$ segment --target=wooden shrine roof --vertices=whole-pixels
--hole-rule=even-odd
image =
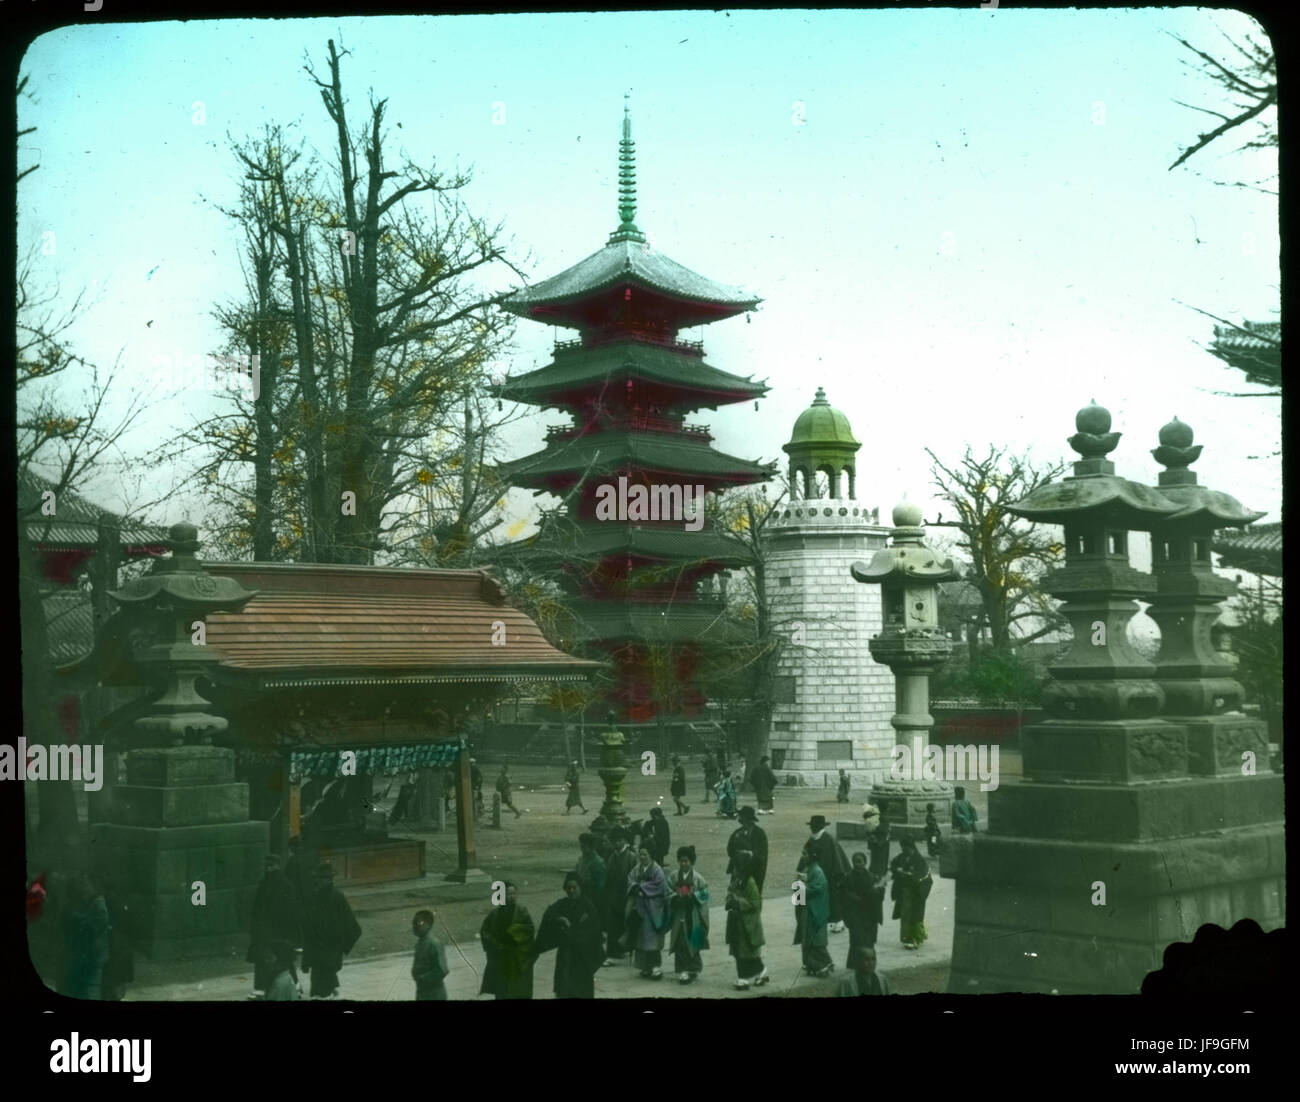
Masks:
[[[211,574],[228,577],[259,593],[239,612],[210,614],[207,619],[207,644],[221,654],[226,669],[260,674],[268,688],[291,684],[402,683],[429,681],[564,680],[585,678],[599,663],[571,657],[552,646],[529,616],[507,604],[499,584],[484,571],[384,568],[319,564],[205,563]]]

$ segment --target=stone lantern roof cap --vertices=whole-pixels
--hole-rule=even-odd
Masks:
[[[1018,502],[1005,506],[1009,513],[1040,523],[1073,524],[1103,515],[1109,523],[1136,530],[1147,530],[1151,524],[1178,512],[1181,507],[1155,489],[1115,475],[1114,465],[1107,457],[1117,445],[1122,434],[1110,431],[1112,421],[1110,411],[1093,401],[1076,414],[1075,423],[1077,431],[1067,442],[1082,458],[1074,463],[1074,475],[1038,487]]]
[[[1202,453],[1202,445],[1194,445],[1194,433],[1191,427],[1175,417],[1158,431],[1160,446],[1152,450],[1151,455],[1166,468],[1159,475],[1159,493],[1179,505],[1181,509],[1168,519],[1176,523],[1194,522],[1197,527],[1205,528],[1244,527],[1266,514],[1248,509],[1228,494],[1198,485],[1196,474],[1189,469]]]
[[[123,606],[139,605],[165,597],[173,604],[200,610],[237,610],[257,595],[257,591],[246,589],[234,578],[214,576],[205,570],[196,553],[200,545],[198,530],[193,524],[183,522],[171,525],[165,545],[172,553],[170,557],[156,560],[149,574],[132,580],[120,589],[109,593],[113,599]]]
[[[829,446],[857,450],[862,445],[854,436],[847,416],[830,404],[822,387],[818,387],[814,400],[808,409],[799,415],[793,427],[791,439],[783,448],[788,452],[795,447],[814,448],[818,446]]]
[[[894,529],[890,546],[877,551],[870,562],[856,562],[850,569],[851,576],[858,582],[880,584],[890,580],[906,579],[935,584],[962,580],[963,570],[951,558],[925,544],[921,507],[906,500],[893,508]]]

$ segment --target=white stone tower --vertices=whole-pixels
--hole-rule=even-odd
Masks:
[[[847,417],[830,405],[820,387],[812,405],[799,416],[784,451],[789,455],[790,500],[782,504],[768,527],[766,580],[774,621],[789,633],[779,661],[770,740],[772,767],[782,781],[835,787],[841,767],[849,772],[857,800],[865,787],[887,778],[896,737],[890,722],[895,700],[891,670],[873,661],[867,641],[883,627],[879,587],[854,584],[849,567],[885,546],[889,528],[878,524],[878,510],[869,510],[856,501],[856,454],[861,445],[853,436]]]

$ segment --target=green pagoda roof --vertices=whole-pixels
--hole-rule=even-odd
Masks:
[[[762,300],[738,288],[716,282],[689,269],[644,243],[625,239],[610,242],[604,248],[557,275],[519,291],[502,303],[503,308],[520,315],[563,325],[578,325],[563,311],[550,309],[581,300],[629,284],[636,284],[685,303],[696,303],[713,308],[697,317],[682,317],[681,325],[701,324],[753,308]]]
[[[566,522],[555,521],[532,537],[511,546],[523,556],[537,558],[551,555],[568,560],[572,559],[576,550],[586,557],[601,558],[615,554],[672,562],[716,562],[729,566],[747,566],[753,559],[739,543],[705,527],[697,532],[622,522]]]
[[[861,444],[853,435],[848,419],[845,414],[830,405],[822,388],[818,386],[813,404],[799,416],[794,425],[790,442],[783,448],[788,451],[793,446],[827,444],[858,448]]]
[[[544,367],[506,380],[493,389],[497,396],[527,404],[540,405],[559,404],[565,395],[590,387],[622,382],[627,378],[647,380],[709,396],[712,400],[700,404],[711,408],[731,402],[749,400],[763,396],[770,388],[763,383],[720,370],[706,363],[699,356],[631,338],[587,347],[556,350],[554,362]]]
[[[552,480],[565,475],[615,475],[634,470],[664,472],[679,475],[682,482],[698,480],[747,482],[771,479],[776,474],[773,465],[732,456],[716,451],[704,443],[665,434],[621,432],[617,433],[593,433],[571,440],[558,442],[542,451],[501,465],[502,474],[516,485]]]

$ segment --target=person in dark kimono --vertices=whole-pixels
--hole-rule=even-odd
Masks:
[[[674,966],[681,984],[688,984],[695,981],[702,970],[701,950],[709,948],[709,892],[707,880],[695,869],[696,853],[694,846],[682,846],[677,851],[678,867],[669,878],[671,917],[671,937],[670,946],[674,954]]]
[[[954,798],[951,811],[951,820],[953,832],[959,834],[976,833],[976,825],[978,818],[977,812],[967,799],[964,787],[957,786],[954,790]]]
[[[768,972],[761,958],[761,951],[765,941],[761,920],[762,899],[760,889],[753,875],[754,858],[748,851],[738,851],[731,860],[731,876],[726,901],[726,942],[736,964],[737,978],[734,987],[740,991],[769,982]]]
[[[111,926],[107,905],[98,887],[87,874],[79,874],[72,882],[71,897],[63,913],[63,928],[66,950],[64,979],[59,989],[60,993],[78,999],[97,1000],[102,997],[102,980],[104,967],[110,956]]]
[[[584,815],[588,812],[582,802],[580,792],[580,779],[578,763],[575,759],[570,765],[565,776],[565,781],[567,792],[565,810],[566,816],[570,811],[576,805]]]
[[[928,802],[925,820],[925,830],[927,846],[927,852],[930,857],[935,857],[939,855],[941,839],[941,835],[934,804]]]
[[[715,789],[720,777],[719,769],[711,751],[706,751],[703,758],[703,766],[705,790],[704,802],[708,803],[710,795],[716,796]]]
[[[836,799],[838,803],[845,803],[849,802],[851,786],[851,782],[846,770],[840,768]]]
[[[672,757],[673,770],[670,787],[670,793],[673,797],[676,808],[675,814],[680,815],[689,813],[691,807],[683,802],[687,789],[686,773],[679,757]]]
[[[670,829],[661,808],[657,807],[651,809],[649,818],[643,826],[642,844],[648,847],[655,863],[662,866],[670,850]]]
[[[857,952],[860,948],[875,947],[878,929],[883,921],[882,896],[869,869],[867,854],[857,851],[852,858],[852,867],[844,886],[844,915],[850,938],[846,967],[853,968]]]
[[[419,910],[413,917],[412,929],[417,940],[412,968],[412,977],[416,986],[416,1001],[446,1001],[448,996],[445,985],[445,979],[449,972],[444,945],[431,935],[436,916],[429,910]]]
[[[276,854],[266,856],[264,875],[256,890],[252,906],[250,926],[250,946],[246,959],[254,964],[253,988],[255,992],[265,992],[276,975],[271,970],[273,962],[262,950],[273,942],[285,941],[296,947],[303,943],[303,916],[301,903],[294,888],[281,868],[281,862]]]
[[[596,837],[589,833],[584,833],[579,836],[579,842],[581,853],[574,873],[578,878],[583,897],[592,901],[603,898],[607,872],[605,863],[595,851]]]
[[[554,975],[554,992],[557,998],[594,998],[594,976],[603,961],[603,937],[600,916],[592,898],[586,895],[576,874],[568,873],[564,881],[564,897],[546,909],[539,927],[534,949],[534,960],[543,952],[557,950]]]
[[[805,845],[797,877],[804,882],[804,906],[796,906],[796,929],[794,943],[802,946],[802,963],[805,972],[818,978],[830,975],[834,968],[828,949],[829,882],[820,865],[811,841]]]
[[[868,831],[867,840],[869,856],[869,869],[878,889],[888,880],[889,868],[890,833],[888,827],[882,823],[878,809],[870,804],[865,804],[863,812],[863,820]]]
[[[669,888],[662,869],[653,859],[648,848],[643,845],[638,852],[638,863],[630,872],[626,888],[628,899],[627,921],[630,941],[634,948],[634,963],[643,979],[662,980],[662,950],[669,917]]]
[[[130,913],[125,897],[114,879],[106,876],[103,880],[103,893],[110,924],[108,959],[105,963],[102,975],[102,995],[105,1000],[120,1001],[124,998],[126,987],[134,978],[134,950],[132,940]]]
[[[925,904],[932,886],[932,879],[926,858],[920,854],[913,839],[905,838],[900,841],[901,851],[891,864],[893,883],[891,897],[894,901],[893,917],[900,920],[900,939],[906,949],[917,949],[928,938],[924,923]]]
[[[294,964],[296,953],[296,947],[285,941],[275,941],[261,948],[273,978],[266,991],[263,1001],[299,1001],[302,996]]]
[[[829,930],[838,933],[844,930],[840,896],[843,883],[850,869],[849,861],[843,849],[827,830],[827,821],[823,815],[814,815],[808,823],[811,834],[808,844],[818,857],[818,862],[829,886]],[[801,860],[800,869],[804,866]]]
[[[758,807],[758,814],[774,814],[774,791],[777,785],[777,779],[769,764],[769,756],[761,756],[759,763],[751,773],[750,781],[754,789]]]
[[[491,994],[497,999],[531,999],[533,994],[533,954],[535,939],[534,925],[528,910],[517,902],[517,888],[512,882],[505,882],[506,903],[493,907],[481,926],[480,936],[487,961],[479,994]]]
[[[764,831],[756,825],[756,814],[753,808],[747,805],[740,808],[738,816],[741,825],[732,833],[727,843],[727,852],[729,861],[726,871],[729,876],[736,872],[736,855],[741,852],[747,852],[751,858],[750,871],[761,893],[768,865],[768,840]]]
[[[628,833],[619,827],[610,831],[610,838],[614,847],[606,866],[606,885],[603,903],[604,925],[607,937],[606,965],[613,965],[625,958],[629,951],[627,932],[628,885],[630,875],[637,864],[637,852],[630,847]]]
[[[521,817],[521,813],[515,806],[512,801],[511,791],[513,786],[508,776],[507,766],[503,764],[495,783],[495,790],[500,795],[502,806],[507,807],[515,813],[516,818]]]
[[[839,997],[853,997],[875,995],[890,995],[894,993],[886,975],[876,971],[876,953],[874,948],[862,947],[855,951],[851,964],[853,970],[851,975],[840,983],[838,993]]]
[[[335,888],[333,868],[327,861],[317,867],[314,879],[314,891],[305,908],[302,971],[311,975],[310,998],[329,998],[336,997],[339,988],[338,977],[344,958],[360,939],[361,929],[343,893]]]

